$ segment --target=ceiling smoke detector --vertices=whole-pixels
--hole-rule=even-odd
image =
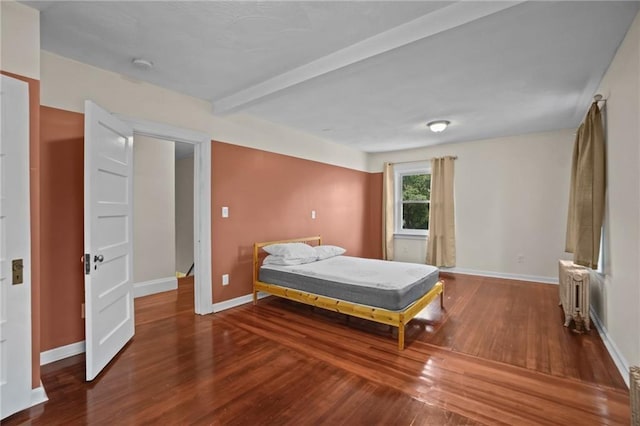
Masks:
[[[154,65],[153,64],[152,62],[141,58],[136,58],[132,60],[132,64],[137,68],[143,70],[148,70],[152,69]]]
[[[433,121],[428,123],[427,125],[432,132],[439,133],[443,131],[447,128],[450,123],[449,121],[445,120],[436,120],[438,121]]]

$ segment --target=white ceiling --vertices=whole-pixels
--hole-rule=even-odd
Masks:
[[[42,46],[45,50],[211,101],[216,114],[230,114],[241,111],[368,152],[375,152],[565,128],[576,127],[638,9],[638,2],[593,1],[537,2],[337,2],[277,1],[255,2],[70,2],[24,2],[42,10]],[[426,131],[425,122],[437,119],[451,120],[451,127],[439,135]],[[156,64],[150,72],[133,68],[131,61],[139,56]]]

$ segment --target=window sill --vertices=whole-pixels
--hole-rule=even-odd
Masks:
[[[394,239],[416,240],[423,240],[423,241],[428,239],[428,234],[424,235],[416,234],[411,234],[395,233],[394,235]]]

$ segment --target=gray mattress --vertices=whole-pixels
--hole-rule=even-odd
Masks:
[[[354,303],[396,311],[401,311],[428,292],[439,279],[439,270],[433,266],[342,256],[335,257],[303,265],[287,266],[264,265],[260,268],[259,281]]]

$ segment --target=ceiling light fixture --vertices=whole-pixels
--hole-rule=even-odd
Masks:
[[[427,125],[431,131],[435,133],[439,133],[443,131],[447,128],[450,123],[449,121],[445,120],[436,120],[438,121],[433,121],[428,123]]]
[[[153,63],[150,61],[140,58],[136,58],[132,60],[132,64],[136,67],[143,70],[149,70],[153,68]]]

